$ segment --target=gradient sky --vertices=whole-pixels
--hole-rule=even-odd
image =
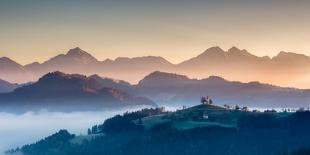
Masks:
[[[273,56],[283,50],[310,55],[310,0],[206,0],[202,1],[188,0],[115,0],[106,1],[88,0],[0,0],[0,56],[7,56],[23,64],[37,61],[41,62],[57,54],[64,53],[69,49],[77,46],[89,52],[100,60],[122,56],[130,57],[148,55],[159,55],[175,63],[195,56],[211,46],[219,46],[225,49],[235,46],[247,49],[252,53],[261,56],[266,55]]]

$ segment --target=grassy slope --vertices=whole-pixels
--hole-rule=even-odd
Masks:
[[[158,124],[166,122],[172,122],[173,127],[177,128],[178,129],[189,129],[198,127],[213,126],[232,127],[236,127],[238,119],[243,116],[247,115],[250,112],[245,112],[241,111],[233,110],[226,109],[218,106],[201,104],[196,106],[170,113],[159,115],[152,116],[143,118],[142,121],[142,125],[147,128],[149,128],[154,124]],[[208,115],[209,119],[204,119],[202,118],[203,114]],[[139,121],[134,121],[137,122]]]

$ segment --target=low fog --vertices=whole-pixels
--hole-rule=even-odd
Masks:
[[[77,135],[86,134],[88,128],[96,124],[102,123],[106,119],[117,114],[121,114],[127,111],[135,111],[143,107],[137,107],[135,108],[127,109],[109,110],[97,112],[69,112],[71,113],[55,112],[42,111],[38,112],[29,112],[22,114],[14,114],[10,113],[0,112],[0,155],[6,150],[14,148],[19,147],[25,144],[33,143],[39,140],[56,132],[61,129],[68,129],[68,131]]]

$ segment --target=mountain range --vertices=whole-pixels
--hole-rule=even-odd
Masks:
[[[17,88],[18,86],[18,84],[13,84],[6,81],[0,79],[0,93],[3,93],[10,92]]]
[[[151,72],[157,70],[161,67],[163,70],[170,69],[174,65],[162,58],[153,56],[141,57],[132,58],[120,57],[114,60],[107,59],[103,61],[98,60],[88,53],[84,51],[77,47],[78,48],[71,49],[65,54],[61,54],[46,61],[41,64],[37,62],[30,64],[24,66],[24,69],[30,72],[33,76],[39,77],[49,72],[60,71],[73,74],[76,73],[88,75],[96,74],[100,75],[104,75],[108,77],[112,77],[116,79],[122,79],[124,78],[129,81],[134,82],[139,78],[140,79]],[[21,82],[23,81],[21,78]]]
[[[53,109],[54,107],[74,110],[88,110],[102,108],[110,108],[141,105],[175,107],[198,105],[202,96],[210,96],[216,105],[221,105],[227,104],[232,106],[236,105],[261,108],[289,108],[308,107],[310,102],[310,90],[306,89],[299,89],[282,87],[256,82],[245,83],[233,81],[229,81],[217,76],[212,76],[202,79],[192,79],[184,75],[156,71],[146,76],[137,84],[133,85],[125,81],[108,78],[104,78],[97,75],[86,76],[77,74],[66,74],[58,71],[47,74],[40,78],[37,82],[19,87],[12,92],[0,94],[0,102],[2,109],[13,105],[19,107],[15,109],[26,109],[40,108]]]
[[[38,80],[38,78],[49,72],[60,71],[68,73],[89,75],[96,74],[109,77],[116,79],[124,79],[132,83],[136,83],[145,76],[155,71],[171,72],[186,75],[193,78],[202,78],[214,75],[222,77],[229,80],[246,82],[255,81],[259,81],[265,83],[270,83],[276,85],[303,88],[310,88],[310,79],[308,74],[310,73],[310,57],[305,55],[287,52],[281,52],[277,55],[271,58],[267,56],[261,57],[256,56],[250,53],[246,50],[241,50],[235,47],[225,51],[219,47],[212,47],[195,57],[178,64],[173,64],[161,57],[154,56],[138,57],[133,58],[121,57],[114,59],[116,60],[107,59],[103,61],[98,60],[90,54],[77,47],[69,50],[66,54],[60,54],[42,63],[35,62],[24,66],[19,64],[8,58],[4,57],[0,58],[0,78],[7,81],[15,83],[21,83]]]
[[[215,104],[222,105],[226,104],[231,106],[238,105],[261,108],[283,108],[288,107],[293,108],[304,107],[308,107],[310,103],[310,90],[306,89],[299,89],[275,86],[258,82],[251,82],[245,83],[234,81],[229,81],[217,76],[212,76],[200,80],[196,79],[191,79],[183,75],[161,72],[156,71],[150,74],[140,81],[136,86],[136,93],[142,96],[148,97],[160,105],[171,106],[179,106],[183,105],[190,106],[198,104],[202,96],[207,96],[211,97]]]
[[[135,106],[143,105],[146,106],[156,106],[156,104],[147,98],[143,97],[138,97],[122,90],[110,87],[111,80],[106,80],[95,75],[87,77],[87,76],[76,74],[65,74],[59,71],[55,72],[49,73],[40,78],[37,82],[16,88],[14,91],[0,94],[0,99],[1,111],[6,110],[24,111],[44,109],[51,110],[70,110],[95,110],[107,108],[117,108]],[[121,86],[122,82],[114,82]]]

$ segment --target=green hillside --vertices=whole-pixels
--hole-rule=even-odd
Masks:
[[[237,121],[242,117],[249,114],[250,112],[228,109],[214,105],[206,104],[202,104],[174,112],[151,116],[142,118],[141,120],[135,120],[135,123],[141,123],[145,128],[149,128],[156,124],[168,123],[172,123],[172,126],[178,129],[188,129],[200,127],[210,126],[233,127],[237,127]]]

